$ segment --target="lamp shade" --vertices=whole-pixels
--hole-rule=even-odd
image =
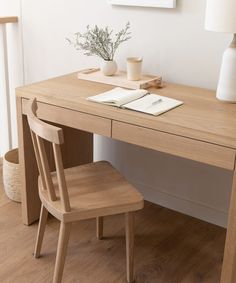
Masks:
[[[205,25],[206,30],[220,32],[232,33],[236,33],[236,0],[207,0],[206,12]]]

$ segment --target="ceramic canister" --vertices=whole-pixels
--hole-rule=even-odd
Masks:
[[[141,79],[142,61],[144,60],[140,57],[130,57],[128,58],[127,59],[127,79],[132,81],[139,80]]]

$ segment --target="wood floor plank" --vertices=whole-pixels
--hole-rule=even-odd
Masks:
[[[135,269],[136,283],[219,283],[225,237],[225,229],[204,222],[150,203],[146,203],[144,210],[137,213],[135,218],[136,226],[135,251]],[[21,221],[21,208],[20,204],[8,200],[3,191],[2,180],[2,174],[0,173],[0,283],[7,283],[48,283],[52,282],[59,227],[59,223],[50,216],[46,229],[42,252],[42,256],[38,259],[34,259],[32,254],[34,249],[37,229],[37,223],[28,227],[23,225]],[[104,218],[104,240],[100,241],[96,239],[96,220],[88,220],[73,224],[70,239],[63,278],[63,282],[70,283],[126,283],[125,240],[124,219],[122,215]],[[1,172],[2,168],[0,163]]]

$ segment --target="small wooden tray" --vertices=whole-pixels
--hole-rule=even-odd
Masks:
[[[150,87],[155,87],[160,88],[162,85],[162,78],[157,76],[147,75],[143,75],[141,80],[137,81],[131,81],[127,80],[127,76],[126,72],[122,71],[120,71],[116,74],[112,76],[105,76],[101,73],[100,69],[94,68],[90,68],[92,69],[87,69],[83,70],[78,73],[78,78],[82,80],[84,80],[102,83],[121,87],[133,89],[146,89]]]

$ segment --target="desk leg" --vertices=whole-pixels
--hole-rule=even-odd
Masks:
[[[236,171],[234,171],[232,189],[229,214],[228,222],[226,239],[223,264],[221,276],[221,283],[236,283]]]
[[[40,201],[38,195],[37,181],[38,177],[38,172],[31,139],[28,122],[26,116],[22,114],[22,109],[21,98],[17,98],[17,114],[18,132],[19,154],[19,160],[21,167],[22,191],[22,219],[24,224],[29,225],[39,218],[40,208]],[[63,162],[65,167],[70,167],[91,162],[93,159],[93,134],[67,127],[58,125],[63,129],[65,141],[65,143],[62,147]],[[48,154],[51,155],[52,150],[48,150]]]
[[[38,172],[35,158],[28,124],[26,116],[23,115],[22,112],[21,98],[17,98],[16,102],[17,106],[17,115],[18,133],[19,155],[19,160],[21,171],[21,179],[22,189],[21,193],[22,207],[22,217],[23,223],[28,225],[32,223],[33,221],[37,220],[37,216],[39,215],[40,207],[40,201],[38,195],[37,184],[37,180]]]

